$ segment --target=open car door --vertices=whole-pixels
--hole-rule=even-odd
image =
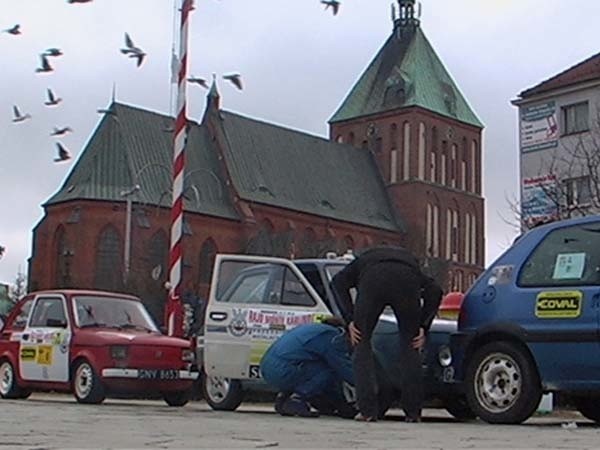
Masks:
[[[206,314],[204,336],[204,370],[208,375],[236,379],[260,378],[259,364],[263,354],[274,341],[287,330],[299,325],[313,322],[323,315],[331,314],[324,302],[292,261],[280,258],[238,255],[217,255]]]

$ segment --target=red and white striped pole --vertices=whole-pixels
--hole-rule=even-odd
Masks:
[[[165,320],[169,336],[183,337],[183,307],[180,295],[182,272],[182,237],[183,215],[183,190],[185,158],[184,153],[187,137],[186,91],[189,14],[194,9],[192,0],[182,0],[181,15],[178,85],[176,104],[176,114],[174,136],[172,207],[171,212],[171,228],[169,266],[169,295],[165,312]]]

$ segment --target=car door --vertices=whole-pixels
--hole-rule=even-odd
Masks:
[[[36,297],[27,325],[20,338],[19,361],[20,372],[24,380],[31,381],[65,382],[69,381],[69,346],[71,338],[70,324],[68,318],[66,301],[61,295],[45,295]]]
[[[204,337],[204,368],[209,375],[238,379],[260,378],[259,366],[262,356],[271,343],[287,330],[301,324],[313,322],[318,315],[329,314],[329,310],[310,284],[294,264],[287,259],[251,256],[217,255],[206,314]]]
[[[555,228],[543,238],[522,266],[516,287],[511,296],[513,315],[527,331],[527,336],[542,372],[551,380],[569,379],[575,384],[590,381],[597,381],[600,368],[599,317],[600,299],[600,221]]]

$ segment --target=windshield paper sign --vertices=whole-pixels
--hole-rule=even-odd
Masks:
[[[535,313],[537,318],[560,319],[569,319],[579,317],[581,313],[582,301],[582,295],[581,291],[562,291],[558,292],[542,292],[537,296]]]

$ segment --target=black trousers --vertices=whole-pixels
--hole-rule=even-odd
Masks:
[[[420,417],[423,400],[423,385],[420,353],[411,347],[411,341],[418,334],[421,316],[420,293],[422,278],[416,270],[402,263],[394,262],[382,262],[373,265],[364,271],[357,285],[358,292],[354,310],[354,323],[363,336],[355,348],[353,362],[357,397],[359,410],[364,416],[377,417],[378,413],[376,376],[374,359],[371,341],[373,331],[381,314],[386,306],[391,306],[397,319],[400,338],[400,348],[398,348],[402,370],[402,406],[406,415],[410,417]]]

